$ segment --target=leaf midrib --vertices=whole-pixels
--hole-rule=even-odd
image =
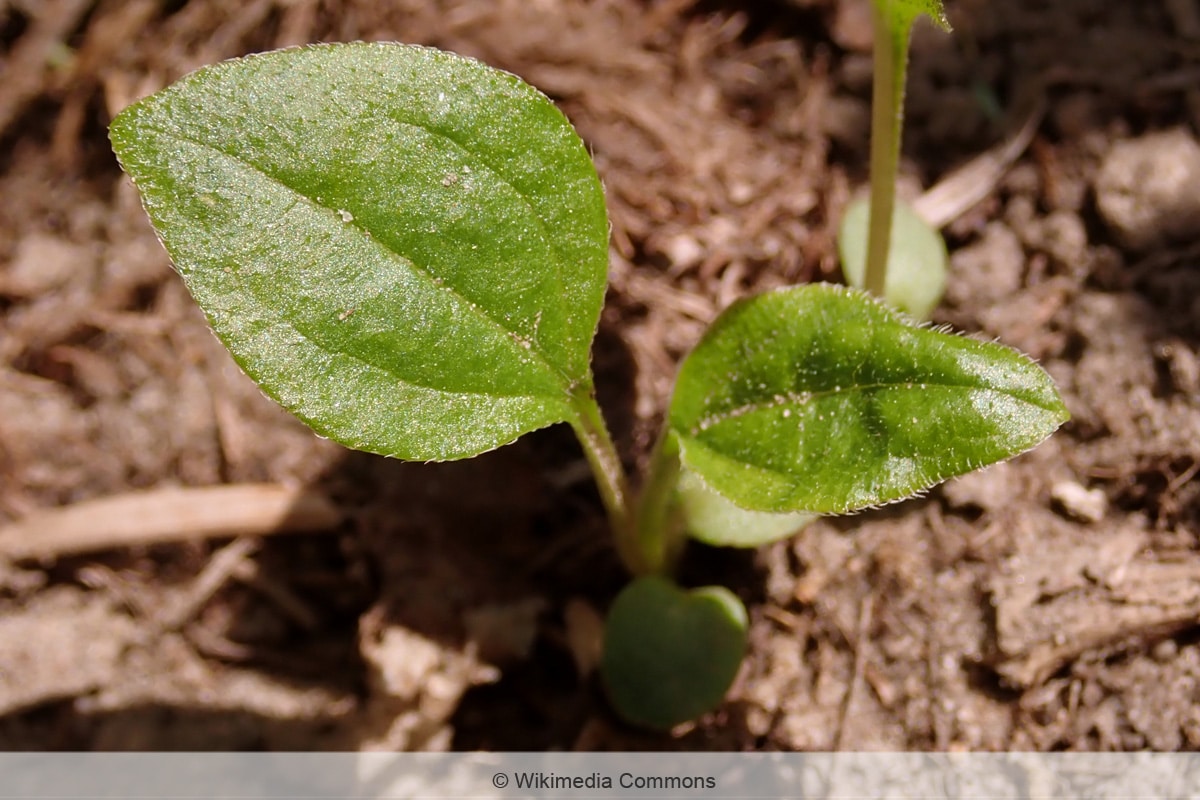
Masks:
[[[429,269],[379,240],[369,229],[359,224],[356,219],[350,222],[342,222],[342,226],[351,226],[365,233],[365,238],[382,251],[409,266],[436,291],[448,291],[481,320],[503,333],[508,341],[512,342],[512,336],[521,336],[520,332],[509,328],[493,317],[483,308],[457,290],[453,285],[433,274]],[[157,133],[168,139],[174,138],[214,152],[278,185],[317,208],[336,215],[339,210],[318,201],[255,164],[215,144],[189,136],[177,130],[167,130],[157,125],[147,124],[143,128]],[[536,343],[528,352],[532,352],[543,369],[558,379],[565,394],[569,396],[571,386],[577,383],[577,379],[566,374],[548,360],[545,353]],[[315,340],[288,319],[289,324],[302,336],[327,353],[345,355],[417,386],[425,385],[369,362],[353,354],[332,350]],[[526,203],[540,227],[545,231],[544,223],[520,190],[484,161],[485,166]],[[400,122],[448,139],[457,146],[462,147],[451,138],[413,123]],[[500,395],[482,392],[465,392],[471,394],[498,396],[520,396],[539,397],[543,395]],[[555,279],[560,289],[562,285],[561,274],[556,260]],[[561,308],[563,299],[561,291],[554,293]],[[556,256],[560,255],[551,238],[547,238]],[[426,386],[437,391],[456,393],[446,389]],[[475,156],[474,151],[464,148],[467,152]]]
[[[560,251],[556,238],[525,193],[521,190],[499,169],[487,158],[446,132],[401,119],[395,119],[398,124],[419,129],[439,138],[445,139],[462,151],[471,155],[502,183],[510,188],[523,202],[538,226],[540,232],[554,254],[554,278],[558,290],[555,294],[560,319],[568,320],[564,287],[565,254]],[[551,367],[568,386],[575,379],[563,374],[555,368]],[[538,333],[535,328],[533,336],[536,341]]]
[[[1054,409],[1026,399],[1013,392],[993,387],[982,387],[966,383],[925,380],[927,381],[904,381],[892,383],[878,383],[855,385],[833,389],[794,393],[778,394],[763,402],[754,402],[719,412],[709,414],[697,421],[692,430],[703,431],[726,420],[789,405],[801,406],[826,397],[906,386],[915,389],[920,386],[953,389],[964,389],[983,392],[989,392],[1009,397],[1052,414]],[[689,431],[688,436],[698,435]]]

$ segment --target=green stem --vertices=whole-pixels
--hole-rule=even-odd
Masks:
[[[634,575],[642,574],[646,571],[637,543],[633,517],[631,512],[629,482],[592,390],[589,386],[586,391],[578,393],[571,400],[577,413],[572,425],[590,466],[609,519],[619,557],[626,568]]]
[[[685,533],[675,505],[675,492],[680,472],[678,444],[664,427],[653,451],[645,482],[640,493],[636,515],[638,546],[647,573],[661,574],[672,571],[685,543]]]
[[[868,246],[864,280],[865,289],[880,299],[885,297],[888,258],[891,236],[903,117],[903,102],[911,19],[902,24],[889,14],[888,4],[875,2],[873,6],[875,46],[873,80],[870,167],[870,196]]]

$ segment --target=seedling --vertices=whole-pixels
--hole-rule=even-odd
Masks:
[[[1068,417],[1050,378],[1032,362],[1006,347],[919,327],[859,291],[826,285],[799,286],[741,300],[721,314],[682,366],[649,472],[632,490],[595,399],[589,353],[607,284],[608,224],[601,186],[585,146],[551,101],[514,76],[449,53],[405,44],[312,45],[208,66],[123,111],[111,124],[112,145],[187,286],[238,363],[266,392],[320,433],[356,449],[412,460],[436,461],[472,457],[553,423],[571,424],[592,468],[620,557],[634,579],[611,606],[601,672],[615,708],[634,723],[664,728],[716,707],[736,673],[746,645],[747,610],[722,587],[683,590],[670,579],[688,536],[746,547],[786,535],[812,514],[839,513],[895,501],[957,475],[1033,447]]]
[[[910,207],[894,197],[903,126],[903,110],[910,35],[914,21],[924,13],[945,30],[950,30],[940,0],[872,0],[875,45],[873,69],[869,198],[853,201],[845,214],[838,238],[843,271],[851,285],[864,289],[918,319],[925,319],[940,301],[945,285],[948,259],[943,239]]]

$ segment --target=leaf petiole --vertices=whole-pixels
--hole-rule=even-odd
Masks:
[[[873,73],[870,160],[870,191],[868,247],[863,288],[876,297],[885,298],[886,277],[895,199],[895,184],[898,168],[909,33],[912,21],[898,23],[885,2],[872,3],[875,47]]]
[[[621,561],[632,575],[646,572],[643,556],[638,546],[629,502],[630,494],[628,478],[594,395],[594,391],[590,384],[572,395],[571,404],[576,413],[571,423],[591,469],[614,536],[615,545]]]
[[[870,192],[867,252],[862,287],[877,298],[885,299],[895,203],[895,188],[903,126],[904,102],[910,35],[915,19],[924,14],[945,31],[950,29],[940,0],[873,0],[874,50],[870,159]]]
[[[592,470],[614,534],[616,547],[621,561],[633,576],[669,574],[681,554],[687,539],[685,524],[676,501],[676,490],[681,470],[678,443],[665,425],[653,450],[644,482],[635,498],[594,396],[590,392],[576,396],[572,402],[578,416],[572,424]]]
[[[644,560],[646,574],[665,574],[671,571],[682,552],[687,536],[685,525],[676,501],[676,491],[681,470],[677,440],[664,425],[651,456],[651,460],[638,499],[636,514],[636,531],[638,548]]]

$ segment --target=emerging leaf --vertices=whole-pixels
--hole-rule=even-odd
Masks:
[[[240,365],[273,397],[318,431],[352,447],[408,459],[435,460],[465,457],[502,445],[533,429],[577,418],[571,399],[590,393],[589,351],[606,287],[608,229],[602,190],[586,148],[551,101],[514,76],[453,54],[416,46],[360,43],[307,47],[247,57],[204,68],[122,112],[110,128],[114,150],[142,193],[146,210],[192,294]]]
[[[902,499],[949,478],[1020,453],[1042,441],[1069,416],[1049,376],[1033,362],[1010,348],[916,326],[862,292],[820,284],[775,291],[735,303],[719,317],[681,367],[669,414],[669,424],[678,441],[683,465],[740,507],[754,511],[840,513]]]

